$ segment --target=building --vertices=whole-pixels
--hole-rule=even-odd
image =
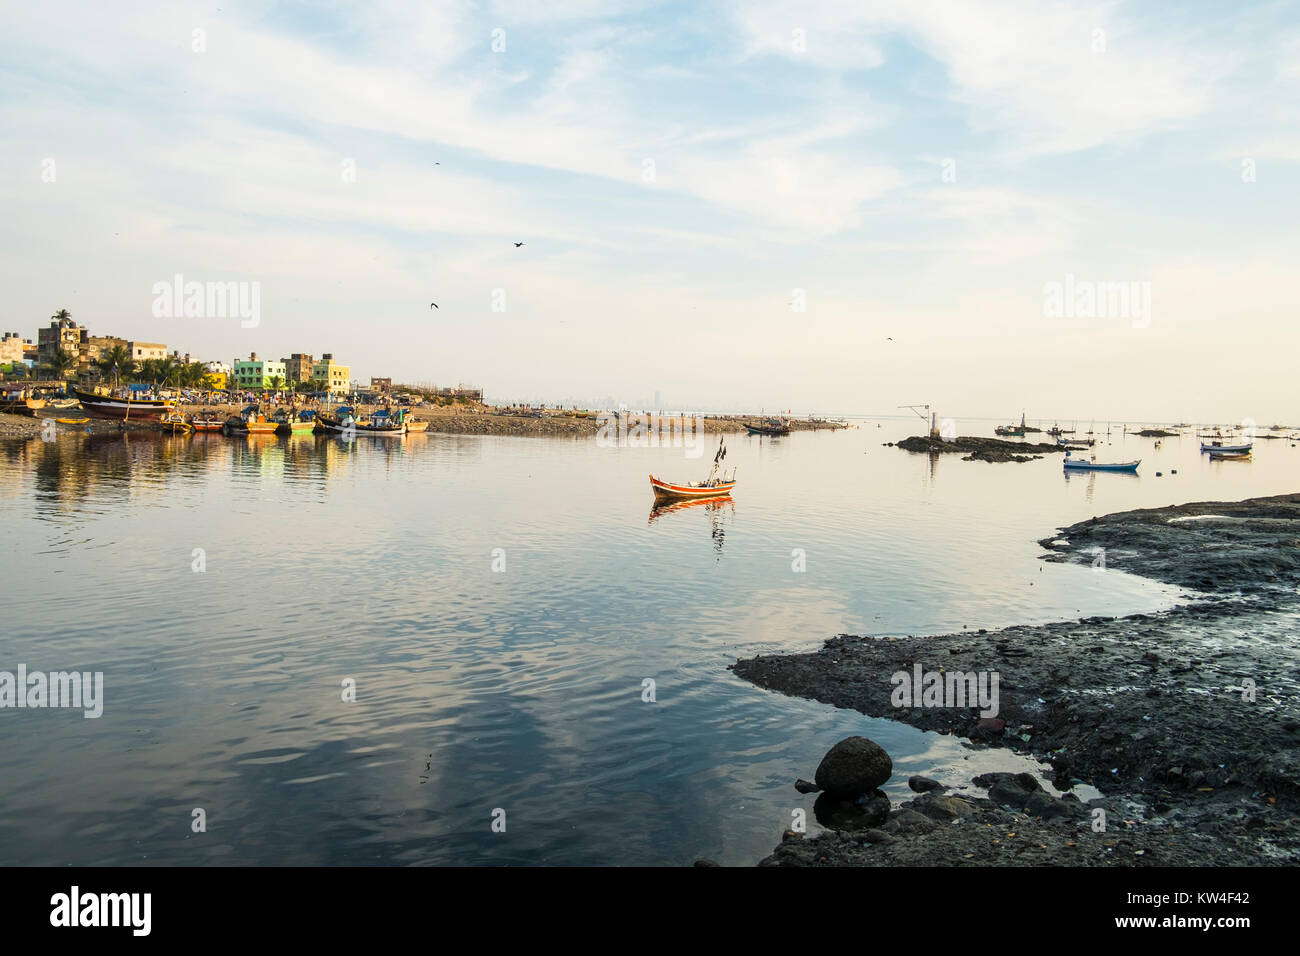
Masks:
[[[235,360],[233,364],[233,380],[235,388],[249,390],[264,390],[270,388],[272,381],[278,378],[282,383],[287,381],[285,363],[281,361],[259,360],[255,352],[250,354],[249,360]]]
[[[6,332],[0,342],[0,364],[6,365],[18,362],[23,362],[28,356],[28,352],[32,345],[31,341],[21,338],[17,332]]]
[[[371,391],[380,392],[389,392],[392,388],[392,381],[391,377],[380,378],[372,377],[370,380],[370,387]]]
[[[58,351],[63,350],[76,360],[79,356],[83,330],[70,318],[52,320],[48,328],[38,329],[38,359],[43,364],[48,363]]]
[[[205,364],[205,379],[208,387],[217,390],[223,390],[227,388],[231,380],[233,371],[230,365],[216,361],[212,361]]]
[[[281,362],[286,366],[286,378],[289,383],[311,381],[315,363],[312,355],[301,353],[292,353],[288,359],[281,358]]]
[[[165,344],[136,341],[130,341],[126,343],[133,361],[139,362],[147,360],[160,360],[167,357],[167,348]]]
[[[312,380],[319,383],[321,388],[332,393],[347,394],[350,390],[350,367],[341,365],[335,362],[331,353],[324,353],[320,361],[314,364],[312,374]]]
[[[482,402],[483,393],[481,388],[469,387],[462,385],[455,387],[440,388],[436,390],[436,394],[440,397],[457,399],[458,398],[480,403]]]

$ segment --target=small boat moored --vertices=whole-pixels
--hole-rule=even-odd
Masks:
[[[1201,442],[1201,450],[1203,453],[1218,454],[1240,454],[1244,453],[1249,454],[1253,448],[1253,443],[1236,444],[1234,445],[1224,444],[1218,440],[1209,444]]]
[[[1067,455],[1063,463],[1064,470],[1082,470],[1136,473],[1141,460],[1118,463],[1106,463],[1098,462],[1093,459],[1079,459],[1070,457],[1067,449]]]
[[[676,484],[662,480],[651,474],[649,478],[656,501],[677,501],[729,496],[736,484],[734,467],[731,477],[727,478],[721,474],[721,463],[726,456],[725,436],[720,442],[709,477],[700,483]]]
[[[193,425],[185,416],[178,412],[172,411],[163,416],[160,422],[161,431],[177,434],[187,434],[193,431]]]

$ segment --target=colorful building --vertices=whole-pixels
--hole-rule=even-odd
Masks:
[[[346,394],[351,390],[350,379],[350,367],[338,364],[333,359],[332,353],[324,353],[320,361],[314,364],[311,379],[316,382],[320,383],[323,389],[332,393]]]
[[[273,380],[277,378],[287,383],[285,363],[281,361],[259,360],[255,352],[250,354],[249,360],[235,360],[233,364],[233,380],[235,388],[250,390],[264,390],[270,388]]]

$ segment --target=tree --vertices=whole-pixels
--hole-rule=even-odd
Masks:
[[[51,319],[58,321],[61,325],[71,321],[71,313],[65,308],[59,310],[51,316]]]
[[[281,391],[285,385],[285,378],[277,375],[270,378],[267,383],[271,391]]]
[[[69,352],[60,348],[55,351],[45,363],[46,367],[58,378],[63,378],[69,369],[76,365],[76,360]]]
[[[100,357],[95,363],[103,373],[114,375],[115,385],[123,379],[129,380],[135,373],[135,362],[131,357],[129,349],[124,345],[118,344],[102,352]]]

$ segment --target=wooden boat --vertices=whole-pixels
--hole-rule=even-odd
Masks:
[[[190,423],[193,429],[197,433],[204,433],[219,432],[225,427],[225,423],[218,417],[212,415],[198,416],[193,414],[190,418]]]
[[[275,432],[282,435],[305,434],[312,433],[316,428],[315,413],[310,411],[305,411],[296,416],[289,409],[282,409],[273,417],[276,425]]]
[[[75,389],[74,393],[86,413],[91,417],[101,419],[113,419],[127,421],[161,421],[163,416],[174,410],[174,403],[168,400],[154,399],[115,398]]]
[[[400,436],[406,434],[406,425],[399,418],[392,415],[383,408],[373,414],[369,420],[356,423],[355,427],[358,434],[380,435],[387,436]]]
[[[430,423],[428,421],[418,420],[410,417],[410,410],[403,408],[399,414],[399,419],[405,426],[408,433],[420,433],[425,432],[428,428]]]
[[[1022,411],[1022,419],[1019,425],[999,426],[995,428],[995,435],[1006,437],[1024,437],[1026,433],[1026,423],[1024,414]]]
[[[1251,452],[1239,453],[1235,452],[1215,451],[1210,451],[1209,455],[1211,461],[1228,460],[1251,460],[1252,456]]]
[[[91,420],[87,417],[81,418],[57,418],[56,422],[67,425],[82,425],[87,423]]]
[[[1141,460],[1119,463],[1103,463],[1093,460],[1072,458],[1067,455],[1063,462],[1064,470],[1083,470],[1136,473]]]
[[[728,496],[737,483],[736,481],[707,481],[697,484],[677,485],[650,475],[650,481],[656,501],[669,501],[689,499],[699,499]]]
[[[1248,443],[1232,445],[1228,445],[1218,441],[1208,444],[1201,442],[1201,452],[1232,454],[1249,453],[1252,449],[1253,443]]]
[[[1070,448],[1071,447],[1093,447],[1095,444],[1095,439],[1085,438],[1058,438],[1057,441],[1058,446]]]
[[[656,502],[724,497],[729,495],[737,483],[734,476],[734,468],[731,478],[726,478],[721,473],[721,464],[726,455],[725,435],[720,442],[709,477],[700,483],[677,484],[665,481],[651,474],[649,477]]]
[[[790,434],[790,429],[787,423],[772,419],[768,423],[761,425],[752,425],[748,423],[743,423],[750,436],[758,435],[763,436],[782,436]]]
[[[226,427],[231,433],[240,434],[272,434],[276,431],[277,423],[269,418],[261,411],[259,406],[253,405],[245,408],[239,415],[228,418],[226,422]]]
[[[160,422],[160,426],[161,430],[175,434],[189,434],[193,429],[193,425],[182,414],[173,411],[163,416]]]

